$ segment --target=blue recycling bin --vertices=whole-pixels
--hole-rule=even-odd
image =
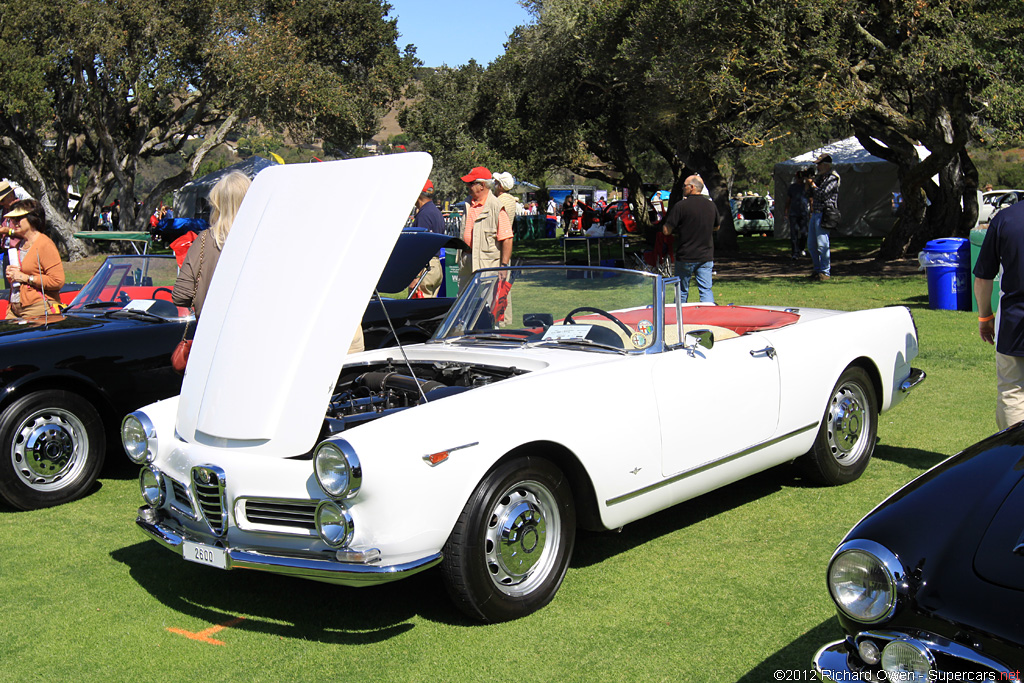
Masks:
[[[933,309],[971,311],[970,242],[966,238],[942,238],[929,241],[919,255],[919,259],[926,272],[929,298],[929,307]]]

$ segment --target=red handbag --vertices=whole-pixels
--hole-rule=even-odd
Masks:
[[[192,339],[182,339],[171,354],[171,364],[173,369],[179,374],[184,374],[192,344]]]

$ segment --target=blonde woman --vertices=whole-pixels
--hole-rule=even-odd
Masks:
[[[224,243],[230,231],[240,205],[251,184],[250,180],[245,174],[235,171],[222,178],[211,190],[208,199],[211,206],[211,227],[199,235],[191,246],[181,267],[172,292],[172,301],[178,306],[192,306],[198,319]]]

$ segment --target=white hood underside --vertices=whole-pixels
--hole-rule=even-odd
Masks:
[[[196,334],[179,400],[176,431],[186,441],[276,455],[294,455],[308,451],[319,432],[331,393],[368,300],[431,168],[432,158],[422,152],[332,162],[269,167],[257,175],[240,209],[215,271]]]

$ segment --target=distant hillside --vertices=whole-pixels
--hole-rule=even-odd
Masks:
[[[409,100],[402,99],[397,105],[393,107],[383,119],[381,123],[381,127],[379,132],[371,138],[379,143],[385,143],[390,137],[404,133],[398,122],[398,113],[400,106]]]

